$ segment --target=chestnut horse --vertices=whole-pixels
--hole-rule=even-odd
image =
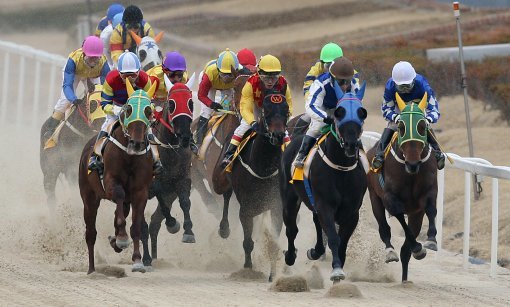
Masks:
[[[416,240],[421,230],[424,215],[426,214],[429,220],[429,226],[428,237],[426,245],[434,245],[436,230],[434,221],[436,213],[437,181],[437,160],[431,157],[431,147],[427,144],[428,123],[425,117],[425,110],[427,102],[426,94],[418,105],[412,102],[406,105],[397,93],[396,96],[397,103],[401,113],[397,131],[398,135],[398,141],[390,145],[390,151],[381,170],[377,173],[370,171],[368,175],[368,187],[374,215],[379,225],[379,232],[381,239],[386,244],[386,262],[397,261],[399,260],[390,241],[391,237],[391,231],[385,216],[385,209],[400,222],[405,234],[405,240],[400,252],[400,258],[402,262],[402,281],[408,281],[408,266],[411,255],[416,259],[423,259],[426,255],[426,249]],[[370,162],[374,156],[376,145],[367,154]],[[407,223],[404,214],[408,217]]]
[[[139,245],[142,225],[144,221],[144,211],[148,197],[148,192],[153,176],[153,160],[147,137],[148,128],[152,114],[150,97],[155,93],[155,83],[148,92],[141,90],[134,91],[128,79],[126,83],[129,97],[119,114],[119,121],[113,129],[108,141],[105,146],[103,155],[104,167],[104,179],[101,183],[98,172],[89,172],[87,166],[95,142],[94,138],[89,141],[82,152],[79,169],[79,187],[84,206],[84,219],[86,226],[85,236],[88,249],[89,261],[88,275],[95,271],[94,258],[94,249],[97,233],[95,226],[98,207],[101,199],[108,199],[116,204],[114,223],[115,231],[115,236],[109,238],[110,244],[117,254],[128,247],[130,242],[126,230],[126,219],[132,207],[132,224],[130,230],[130,234],[134,244],[132,271],[145,272],[145,268],[142,263]]]

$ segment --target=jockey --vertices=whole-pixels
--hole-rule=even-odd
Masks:
[[[74,105],[81,103],[81,99],[77,98],[75,92],[76,88],[80,82],[86,83],[87,78],[97,84],[104,82],[106,76],[110,70],[103,52],[103,43],[97,36],[89,36],[84,41],[82,47],[70,53],[63,71],[63,81],[61,95],[55,106],[53,114],[47,121],[48,130],[45,134],[46,139],[51,137],[59,123],[64,119],[66,110],[73,104]]]
[[[252,50],[245,48],[244,48],[237,53],[237,55],[239,62],[242,66],[242,68],[239,72],[240,75],[250,75],[256,73],[256,68],[257,64],[256,57]]]
[[[197,148],[200,148],[207,129],[208,122],[213,112],[224,109],[221,103],[214,101],[216,92],[216,90],[230,90],[234,88],[234,84],[236,73],[241,67],[236,54],[227,48],[225,51],[221,52],[216,60],[209,61],[206,65],[199,85],[198,98],[201,103],[201,111],[195,136]]]
[[[100,37],[101,34],[104,29],[113,22],[113,18],[116,14],[121,13],[124,11],[124,6],[118,3],[112,3],[108,8],[106,14],[100,21],[97,27],[96,28],[94,35]]]
[[[164,77],[165,74],[172,83],[187,83],[187,74],[186,61],[183,55],[176,51],[166,53],[163,63],[155,66],[148,70],[147,73],[151,79],[151,83],[157,83],[154,100],[161,102],[161,101],[166,102],[168,94],[165,84]]]
[[[392,77],[388,79],[385,88],[381,109],[383,116],[388,122],[387,128],[384,129],[371,166],[376,170],[382,167],[384,160],[384,151],[390,142],[394,132],[397,130],[397,124],[400,118],[399,110],[396,107],[396,101],[395,94],[398,93],[405,102],[416,101],[420,101],[426,92],[427,94],[428,103],[426,109],[426,118],[429,124],[436,123],[440,116],[438,103],[433,90],[424,76],[416,73],[412,65],[409,62],[401,61],[394,65],[392,72]],[[445,164],[445,158],[439,147],[435,137],[432,136],[433,132],[429,127],[429,133],[427,137],[428,142],[434,150],[437,163],[438,169],[444,168]]]
[[[102,100],[101,104],[103,109],[107,116],[105,121],[101,128],[94,146],[94,150],[91,155],[89,162],[88,169],[92,171],[102,169],[103,165],[97,153],[100,153],[104,143],[102,139],[108,137],[107,128],[118,119],[118,114],[114,114],[114,106],[122,106],[127,102],[128,98],[125,80],[128,79],[135,89],[142,89],[147,92],[150,88],[151,84],[149,76],[145,72],[140,69],[141,65],[137,56],[133,52],[126,51],[119,57],[118,70],[114,70],[109,72],[103,85]],[[159,155],[157,150],[157,146],[151,144],[151,149],[154,161],[154,173],[157,174],[161,172],[163,167],[159,159]],[[150,141],[154,141],[154,137],[149,127],[148,138]]]
[[[292,114],[292,99],[289,85],[286,80],[281,74],[281,63],[275,56],[269,55],[262,56],[258,64],[258,73],[251,76],[246,82],[242,90],[240,105],[240,111],[242,118],[240,125],[235,130],[221,165],[223,168],[231,163],[234,154],[244,135],[250,128],[256,131],[258,127],[258,123],[257,118],[260,113],[260,109],[266,92],[270,91],[285,95],[289,108],[289,113]],[[284,139],[285,144],[289,143],[290,139],[287,133]]]
[[[310,88],[310,92],[305,103],[306,112],[311,118],[311,123],[302,141],[301,146],[295,159],[293,165],[298,168],[302,168],[305,160],[310,150],[314,145],[321,133],[321,129],[327,125],[331,125],[334,122],[333,115],[338,100],[334,88],[334,82],[338,83],[343,92],[356,92],[358,83],[354,78],[354,70],[352,62],[347,58],[342,56],[333,60],[329,66],[329,71],[320,75],[313,83]]]
[[[332,61],[337,58],[343,56],[343,51],[341,47],[335,43],[330,42],[323,46],[320,53],[320,60],[315,63],[310,69],[305,78],[303,89],[304,97],[306,102],[309,92],[310,88],[313,83],[318,76],[324,73],[328,72],[329,67]],[[300,127],[305,127],[311,122],[311,118],[309,114],[305,112],[300,118],[295,126]],[[359,91],[359,74],[355,69],[353,80],[354,89]]]
[[[110,24],[105,28],[104,28],[99,37],[100,37],[103,42],[103,54],[106,56],[108,64],[110,67],[110,69],[114,69],[114,64],[111,57],[110,44],[110,39],[114,28],[122,21],[123,13],[117,13],[113,18]]]
[[[114,29],[110,39],[110,44],[111,56],[114,63],[116,63],[119,57],[126,49],[132,52],[136,52],[136,43],[132,38],[128,31],[132,30],[142,38],[145,36],[149,36],[154,38],[154,32],[150,24],[144,21],[142,11],[137,6],[131,5],[124,10],[122,22]]]

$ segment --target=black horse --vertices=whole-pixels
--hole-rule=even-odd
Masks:
[[[274,239],[278,239],[282,226],[282,208],[278,193],[278,179],[277,175],[280,163],[286,128],[286,124],[289,114],[289,108],[285,96],[278,94],[268,94],[263,100],[259,125],[259,132],[246,143],[241,152],[233,162],[231,166],[231,180],[232,186],[240,205],[239,217],[244,233],[243,247],[245,252],[245,259],[244,268],[252,268],[251,253],[254,247],[254,243],[252,239],[253,225],[253,218],[268,210],[271,212],[272,232]],[[270,250],[271,268],[269,279],[271,282],[276,270],[276,258],[277,250]]]
[[[286,226],[286,233],[288,240],[288,249],[285,253],[285,261],[287,265],[293,265],[296,257],[296,249],[294,243],[298,230],[296,222],[297,216],[302,200],[313,213],[313,220],[316,228],[317,240],[315,247],[309,250],[307,254],[310,260],[318,260],[325,252],[322,230],[326,233],[329,246],[333,254],[331,280],[335,282],[345,278],[344,267],[348,242],[358,223],[363,197],[367,189],[366,171],[363,167],[359,152],[361,144],[360,140],[363,122],[367,115],[367,111],[362,107],[361,102],[364,92],[364,86],[357,94],[348,93],[341,96],[334,112],[335,120],[328,133],[318,145],[314,151],[315,155],[310,157],[302,171],[305,178],[293,178],[294,169],[292,163],[300,147],[302,137],[295,138],[283,154],[280,176],[280,187],[283,204],[283,219]],[[340,226],[337,234],[335,223]]]
[[[43,175],[43,181],[45,190],[47,197],[47,203],[52,208],[55,204],[55,188],[59,174],[64,174],[68,181],[74,183],[78,183],[78,168],[74,166],[79,164],[80,157],[85,143],[95,134],[99,131],[104,120],[105,115],[100,106],[102,86],[98,85],[94,88],[93,84],[89,84],[89,89],[83,100],[73,108],[67,120],[63,125],[58,136],[58,142],[52,146],[46,146],[48,139],[46,135],[51,118],[42,125],[40,133],[40,164]],[[54,137],[50,142],[56,139]]]
[[[193,224],[190,215],[191,203],[190,199],[191,183],[190,175],[191,159],[190,141],[192,136],[190,127],[192,120],[193,108],[192,93],[184,83],[177,83],[170,88],[168,100],[162,111],[161,116],[157,116],[158,121],[154,129],[157,133],[157,137],[161,144],[159,152],[164,169],[162,173],[156,176],[149,192],[149,198],[157,197],[158,205],[151,218],[149,227],[146,222],[142,228],[142,240],[144,251],[143,262],[145,266],[151,266],[152,258],[157,259],[157,239],[161,224],[164,219],[167,230],[171,233],[177,233],[180,229],[180,224],[170,213],[173,202],[178,198],[180,206],[184,214],[184,221],[183,225],[184,231],[182,242],[187,243],[195,243],[195,238],[192,228]],[[149,253],[148,240],[149,234],[151,241],[151,253]]]

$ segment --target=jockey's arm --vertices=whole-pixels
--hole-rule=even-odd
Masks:
[[[200,82],[199,86],[198,95],[198,99],[204,104],[209,107],[211,106],[213,102],[208,96],[209,91],[212,87],[212,83],[209,77],[206,73],[204,73]]]
[[[144,27],[144,32],[145,36],[148,36],[154,38],[155,36],[154,30],[153,29],[148,22],[145,22]]]
[[[97,26],[94,33],[95,36],[100,37],[101,33],[108,24],[108,20],[106,16],[104,16],[100,21]]]
[[[110,66],[109,66],[107,61],[105,61],[101,70],[100,81],[100,82],[102,85],[105,81],[107,75],[110,71]]]
[[[72,103],[73,102],[77,99],[77,97],[74,91],[74,85],[76,69],[76,64],[72,58],[68,58],[68,60],[64,69],[63,90],[65,96],[68,101]]]
[[[400,115],[395,110],[396,105],[395,98],[395,93],[393,89],[392,91],[392,82],[394,82],[390,79],[386,84],[381,106],[381,109],[383,116],[387,121],[394,122],[396,117]]]
[[[327,117],[327,113],[323,109],[323,102],[325,95],[325,90],[322,84],[319,80],[315,80],[311,86],[310,91],[305,103],[305,109],[307,114],[313,119],[317,121],[323,121]]]
[[[355,70],[354,69],[354,74],[353,78],[351,82],[351,91],[355,93],[357,93],[359,91],[360,87],[359,72]]]
[[[304,84],[303,87],[303,91],[305,99],[305,102],[308,96],[310,88],[313,83],[318,76],[323,73],[324,67],[323,69],[323,65],[319,60],[315,65],[311,67],[305,78]]]
[[[143,89],[146,92],[148,92],[152,84],[151,85],[151,80],[147,74],[143,71],[140,71],[137,84],[139,88]]]
[[[439,103],[436,99],[435,94],[433,90],[428,82],[424,77],[423,80],[423,87],[427,93],[428,105],[427,103],[426,112],[426,116],[427,120],[431,123],[436,123],[438,120],[440,116],[439,107]]]
[[[103,84],[101,96],[101,105],[103,109],[108,104],[113,104],[113,100],[114,94],[112,86],[109,83],[113,81],[108,79],[110,79],[107,75],[107,77],[104,83]]]
[[[124,52],[124,50],[122,42],[122,33],[121,35],[122,27],[120,23],[116,28],[113,29],[112,34],[110,38],[110,49],[112,61],[117,64],[118,59],[123,52]]]
[[[290,88],[291,87],[287,84],[285,96],[289,107],[289,115],[292,115],[293,113],[293,103]]]
[[[240,112],[242,117],[246,122],[247,123],[251,125],[255,121],[254,112],[254,108],[253,89],[252,85],[250,82],[246,82],[243,88],[241,93],[240,106]]]

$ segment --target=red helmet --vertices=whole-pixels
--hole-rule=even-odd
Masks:
[[[257,65],[256,61],[256,57],[254,53],[250,50],[245,48],[241,50],[237,53],[237,56],[240,64],[244,66],[255,66]]]

